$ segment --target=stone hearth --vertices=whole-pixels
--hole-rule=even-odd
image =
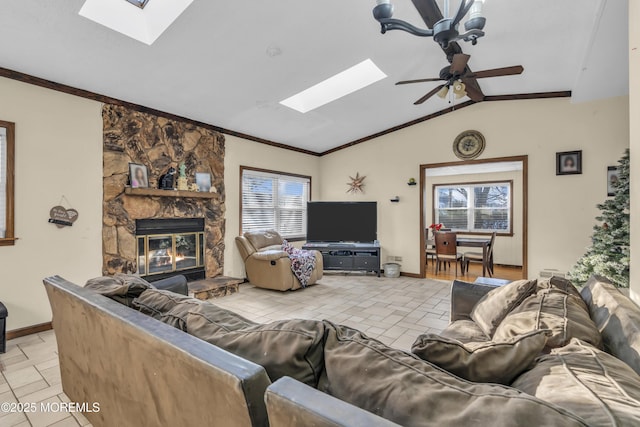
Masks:
[[[224,156],[225,152],[224,135],[189,123],[164,118],[115,105],[105,105],[102,112],[104,140],[103,163],[103,274],[137,273],[135,219],[172,218],[205,218],[205,265],[207,278],[222,274],[223,264],[225,221]],[[147,166],[150,187],[156,188],[158,179],[171,166],[176,167],[183,162],[186,166],[186,175],[192,183],[196,172],[210,173],[212,186],[215,196],[209,199],[184,197],[174,197],[174,192],[167,191],[167,196],[145,196],[125,194],[128,178],[128,163],[139,163]]]

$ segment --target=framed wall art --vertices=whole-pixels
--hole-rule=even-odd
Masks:
[[[616,185],[618,181],[619,177],[619,172],[617,166],[607,166],[607,196],[614,196],[616,191]]]
[[[582,150],[576,151],[560,152],[556,153],[556,175],[561,175],[582,174]]]

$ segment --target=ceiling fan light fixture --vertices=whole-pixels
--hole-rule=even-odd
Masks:
[[[437,92],[437,96],[443,99],[445,99],[448,93],[449,89],[447,85],[445,85]]]
[[[458,99],[463,97],[467,95],[466,90],[466,86],[463,82],[459,80],[453,84],[453,92],[454,94],[456,99]]]

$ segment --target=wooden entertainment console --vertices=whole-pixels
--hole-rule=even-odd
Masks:
[[[380,247],[379,243],[340,243],[308,242],[302,248],[306,250],[317,250],[322,254],[323,260],[324,270],[359,271],[375,271],[380,278]]]

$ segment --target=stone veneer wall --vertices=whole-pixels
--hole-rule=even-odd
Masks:
[[[135,219],[205,217],[205,261],[207,278],[222,274],[223,268],[225,219],[224,158],[225,151],[224,136],[220,133],[180,121],[172,120],[114,105],[104,105],[102,112],[104,141],[103,154],[103,274],[135,273],[137,268],[136,260]],[[213,199],[170,197],[133,196],[124,194],[128,179],[128,166],[129,162],[147,165],[150,188],[157,188],[158,178],[171,166],[176,167],[184,161],[189,184],[194,182],[195,172],[210,172],[216,195]]]

